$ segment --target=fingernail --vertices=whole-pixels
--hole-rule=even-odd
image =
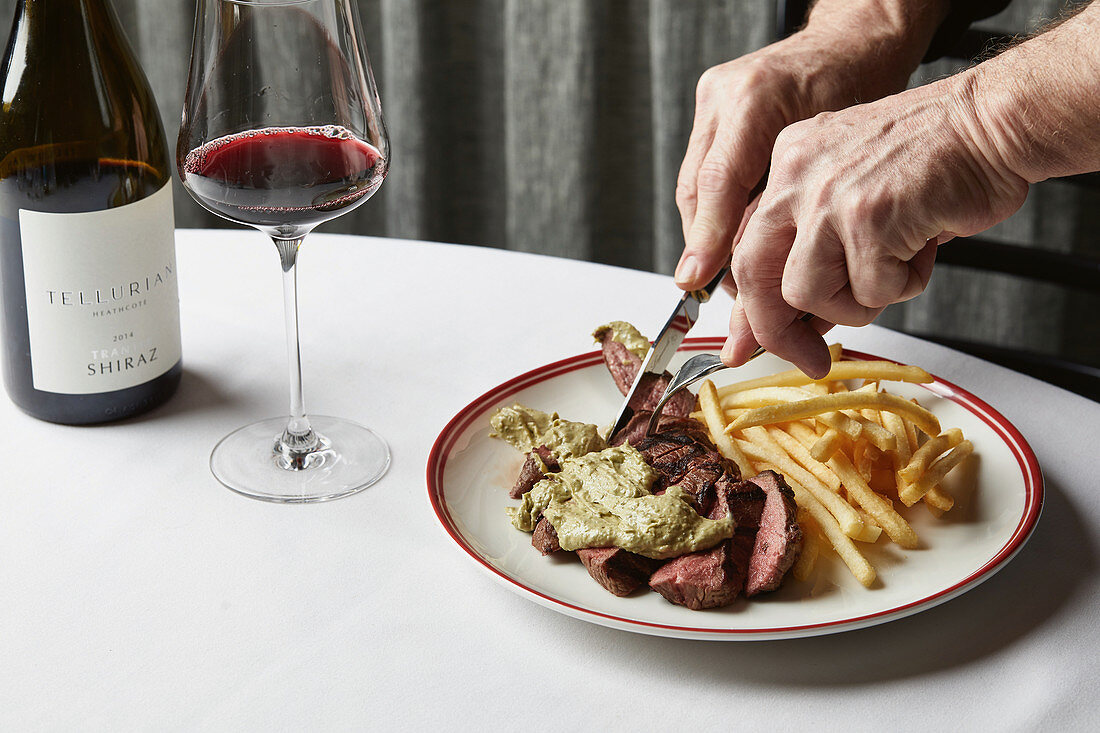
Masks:
[[[727,364],[732,361],[734,354],[734,342],[732,336],[726,339],[722,348],[720,356],[721,360]]]
[[[687,284],[692,282],[698,277],[699,271],[699,264],[694,256],[688,255],[681,260],[676,269],[674,277],[677,284]]]

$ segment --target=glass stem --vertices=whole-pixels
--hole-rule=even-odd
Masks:
[[[283,273],[284,311],[286,331],[290,393],[290,414],[286,428],[276,440],[275,451],[281,457],[280,464],[292,470],[299,470],[306,467],[306,456],[318,447],[319,439],[305,414],[304,406],[298,324],[296,272],[297,253],[303,238],[293,239],[273,239],[278,250]]]

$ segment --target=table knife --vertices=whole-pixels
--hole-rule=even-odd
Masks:
[[[653,342],[639,369],[638,373],[620,408],[610,431],[607,435],[608,439],[624,426],[633,415],[633,411],[629,406],[646,374],[662,375],[671,359],[698,318],[700,305],[707,302],[728,273],[728,268],[723,268],[711,281],[701,289],[688,292],[683,295],[672,314]]]

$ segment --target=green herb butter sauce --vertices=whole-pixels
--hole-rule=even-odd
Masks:
[[[596,342],[601,342],[605,334],[610,331],[612,335],[612,340],[620,343],[637,356],[640,360],[644,360],[647,355],[651,345],[649,340],[644,337],[634,326],[627,322],[621,321],[612,321],[595,329],[592,335]]]
[[[561,471],[549,474],[524,495],[520,506],[507,509],[515,528],[532,532],[540,515],[545,515],[557,532],[559,544],[564,550],[614,546],[648,557],[661,559],[711,547],[734,534],[735,522],[729,517],[714,521],[699,515],[691,504],[689,495],[678,486],[669,487],[661,496],[650,493],[657,474],[632,446],[606,447],[594,426],[561,420],[556,414],[551,415],[517,405],[499,410],[491,419],[495,436],[524,451],[543,444],[560,457]],[[561,435],[563,445],[547,441]],[[598,441],[584,437],[594,434]],[[583,446],[595,446],[583,452]]]
[[[521,452],[528,452],[540,446],[546,446],[559,460],[582,455],[608,447],[596,426],[584,423],[563,420],[555,412],[550,414],[516,404],[509,407],[501,408],[489,418],[492,429],[489,436],[504,440]]]

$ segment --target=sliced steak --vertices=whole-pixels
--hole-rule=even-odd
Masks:
[[[590,548],[577,550],[577,554],[592,577],[602,586],[616,596],[626,596],[645,583],[662,561],[647,558],[616,547]]]
[[[729,480],[724,479],[716,483],[716,499],[707,515],[711,519],[718,519],[728,515],[733,517],[739,530],[748,531],[754,538],[759,525],[766,501],[766,493],[761,487],[751,481]]]
[[[600,336],[601,350],[604,361],[618,389],[625,396],[632,385],[642,360],[624,345],[614,339],[614,332],[609,328]]]
[[[739,481],[740,473],[737,465],[719,454],[704,428],[695,421],[688,418],[679,418],[662,424],[662,429],[654,435],[640,439],[634,446],[658,473],[660,477],[654,487],[654,491],[663,490],[672,485],[680,485],[693,496],[696,508],[703,515],[707,515],[716,499],[718,485]]]
[[[671,602],[696,610],[725,606],[733,602],[746,586],[751,557],[759,524],[766,502],[766,493],[754,483],[740,481],[724,475],[714,482],[714,498],[706,515],[710,519],[718,519],[732,515],[738,526],[733,537],[708,550],[689,553],[669,561],[650,577],[649,585]],[[688,481],[694,475],[689,470]]]
[[[633,446],[646,437],[651,412],[645,411],[640,411],[634,413],[626,425],[611,437],[608,442],[610,446],[619,446],[624,444],[628,444]]]
[[[648,374],[644,376],[638,390],[631,399],[630,406],[634,411],[653,411],[663,395],[673,375],[667,371],[660,375]],[[662,416],[685,417],[691,413],[694,408],[696,398],[694,394],[685,389],[674,394],[662,411]]]
[[[644,377],[630,403],[630,407],[637,411],[642,410],[651,411],[655,409],[667,388],[673,376],[670,372],[666,371],[659,375],[648,374]],[[695,407],[696,396],[685,388],[672,396],[662,411],[662,416],[687,417]]]
[[[731,547],[731,540],[725,540],[709,550],[686,554],[666,562],[650,577],[649,586],[671,602],[694,610],[698,610],[728,605],[734,601],[743,587],[745,575],[744,565],[737,562]]]
[[[730,564],[740,571],[730,581],[738,583],[740,589],[744,589],[748,579],[750,563],[761,518],[766,502],[766,494],[758,485],[747,481],[723,481],[716,485],[716,499],[707,518],[716,519],[730,514],[737,524],[734,536],[730,540]]]
[[[763,506],[763,492],[754,485],[743,486],[736,465],[721,456],[710,441],[706,431],[694,421],[686,418],[662,419],[662,432],[648,438],[644,437],[644,423],[641,429],[642,437],[635,446],[660,476],[652,489],[658,493],[677,483],[692,495],[697,511],[704,515],[715,502],[717,485],[736,494],[747,492],[759,494],[759,505]],[[679,597],[690,607],[706,608],[730,602],[744,586],[747,559],[752,540],[750,535],[747,547],[734,547],[728,542],[721,543],[727,547],[691,555],[709,555],[707,559],[698,561],[686,560],[668,571],[668,581],[658,583],[666,590],[660,592],[675,603]],[[674,561],[653,560],[618,548],[578,549],[578,555],[594,579],[615,595],[627,595],[649,580],[657,569]],[[727,587],[731,582],[737,586],[731,592]]]
[[[533,488],[545,475],[540,464],[540,460],[547,470],[554,472],[560,471],[560,466],[550,450],[544,446],[540,446],[528,453],[514,485],[508,494],[511,499],[518,499]]]
[[[609,329],[601,335],[601,348],[604,361],[619,391],[625,396],[630,390],[641,366],[641,359],[619,342],[614,340],[614,333]],[[652,411],[663,394],[673,376],[666,371],[661,375],[649,375],[645,376],[630,404],[630,408],[637,412],[643,410]],[[673,397],[663,410],[661,415],[686,416],[693,410],[695,398],[692,394],[684,390]]]
[[[561,549],[557,533],[554,527],[545,516],[540,516],[536,524],[532,534],[531,544],[543,555],[546,556],[558,551]]]
[[[745,590],[747,597],[778,588],[787,572],[796,561],[802,545],[802,534],[796,518],[796,506],[793,493],[781,475],[771,471],[766,471],[748,480],[763,489],[766,497],[749,564]]]
[[[652,411],[648,410],[641,410],[634,413],[626,425],[617,432],[609,441],[609,445],[615,446],[626,444],[634,446],[646,437],[648,426]],[[657,427],[657,433],[677,424],[684,419],[684,416],[671,415],[663,411]]]

